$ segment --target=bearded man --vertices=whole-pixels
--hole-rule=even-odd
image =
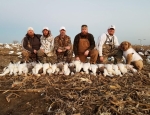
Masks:
[[[37,53],[38,57],[39,57],[39,61],[43,62],[43,63],[47,62],[47,63],[51,62],[49,63],[56,63],[57,60],[55,59],[57,58],[55,53],[54,52],[54,38],[51,33],[51,32],[48,27],[44,27],[42,31],[43,34],[40,39],[41,45],[40,49]]]
[[[85,63],[87,61],[87,57],[90,57],[90,62],[91,64],[95,64],[97,59],[98,53],[98,52],[95,47],[95,43],[94,38],[92,34],[88,33],[88,26],[86,25],[82,25],[81,28],[81,33],[77,34],[75,37],[73,45],[73,50],[75,55],[75,59]]]
[[[40,40],[41,35],[40,34],[36,34],[34,33],[34,29],[31,27],[30,26],[27,30],[27,34],[25,36],[22,41],[22,45],[23,49],[22,51],[23,61],[31,61],[29,60],[34,61],[38,61],[38,58],[37,53],[40,48],[41,45]]]

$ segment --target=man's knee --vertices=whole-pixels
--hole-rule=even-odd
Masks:
[[[37,51],[37,55],[38,57],[46,55],[45,54],[41,49]]]
[[[31,53],[29,51],[25,50],[22,51],[23,60],[25,61],[29,61],[30,57],[31,57]]]
[[[24,57],[29,57],[31,54],[29,51],[25,50],[24,51],[23,49],[22,54]]]
[[[57,56],[55,55],[53,56],[47,56],[46,59],[47,64],[48,63],[52,63],[53,64],[57,62]]]
[[[95,55],[97,59],[98,55],[98,50],[94,49],[90,51],[90,57],[95,57]]]
[[[90,57],[90,63],[94,63],[95,64],[97,60],[98,56],[98,51],[95,49],[94,49],[90,51],[90,55],[91,59]]]
[[[68,50],[64,52],[64,57],[71,58],[72,58],[73,53],[72,50]]]
[[[85,63],[87,60],[87,56],[83,55],[84,54],[79,54],[79,58],[81,62]]]

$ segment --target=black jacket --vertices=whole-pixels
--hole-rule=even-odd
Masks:
[[[95,45],[95,43],[94,38],[92,34],[88,33],[87,36],[82,36],[82,34],[80,33],[76,35],[74,41],[73,45],[73,49],[75,56],[78,56],[78,46],[80,38],[80,35],[83,40],[84,38],[89,40],[90,45],[88,49],[86,50],[90,50],[89,51],[93,49],[94,49]]]
[[[32,39],[27,33],[26,36],[23,38],[22,45],[24,49],[30,51],[32,54],[34,51],[35,50],[39,50],[41,45],[40,41],[40,37],[43,35],[38,34],[34,34],[34,36]],[[30,45],[32,47],[29,47],[29,43]]]

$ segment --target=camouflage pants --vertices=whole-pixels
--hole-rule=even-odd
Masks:
[[[43,63],[56,63],[57,61],[57,59],[56,54],[55,54],[51,56],[47,56],[42,50],[38,50],[37,54],[38,58],[38,60],[42,62]]]
[[[104,64],[108,63],[108,57],[109,57],[113,56],[114,58],[114,64],[121,63],[122,61],[123,51],[121,49],[117,49],[115,50],[110,53],[103,55],[103,62],[100,62],[100,56],[98,56],[97,61],[97,63],[104,63]]]
[[[45,56],[43,55],[45,54],[41,52],[43,51],[38,51],[37,54],[29,52],[30,51],[24,50],[22,52],[23,60],[26,61],[39,61],[37,60],[41,61],[41,57]]]
[[[32,53],[26,50],[23,50],[22,53],[23,61],[37,61],[37,55],[34,53]]]
[[[57,62],[66,62],[70,63],[71,62],[73,53],[72,50],[67,50],[63,52],[56,52],[57,56]]]
[[[40,50],[37,51],[38,60],[43,63],[46,63],[46,56],[44,52],[40,49]]]
[[[37,54],[29,52],[30,51],[24,50],[22,52],[23,60],[26,61],[39,61],[43,63],[47,63],[45,62],[50,63],[48,62],[52,63],[56,63],[57,59],[56,55],[52,56],[47,56],[42,50],[38,50],[37,53]]]
[[[57,63],[57,56],[56,55],[54,56],[48,56],[46,57],[46,61],[47,63],[51,63],[52,64]]]

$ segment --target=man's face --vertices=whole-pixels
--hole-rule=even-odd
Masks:
[[[60,31],[60,35],[62,36],[66,35],[66,31],[63,29],[61,30]]]
[[[88,33],[88,28],[86,27],[82,27],[81,29],[81,33],[85,35]]]
[[[43,35],[46,36],[49,34],[49,31],[45,29],[43,31]]]
[[[34,35],[34,31],[32,30],[28,30],[27,34],[30,36],[33,36]]]
[[[109,36],[110,35],[114,35],[115,31],[113,28],[112,28],[108,29]]]

